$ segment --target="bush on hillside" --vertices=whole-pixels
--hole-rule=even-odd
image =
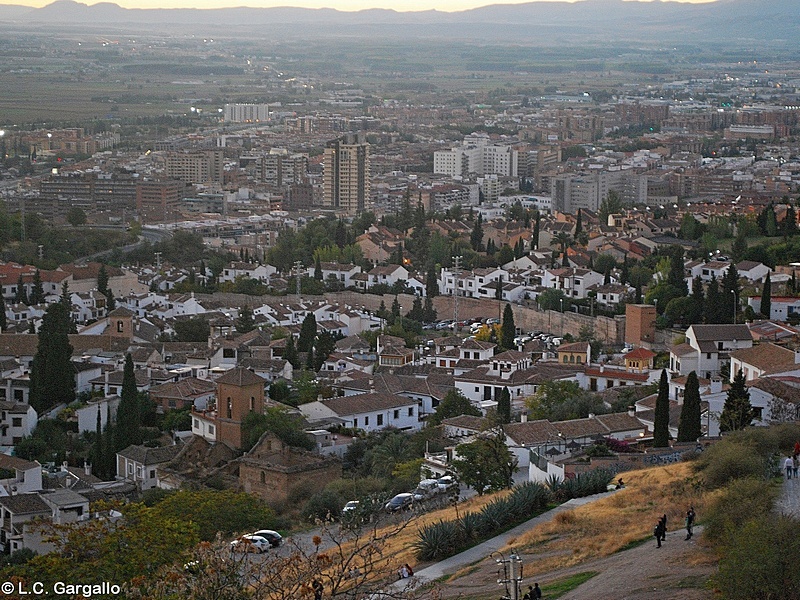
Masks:
[[[705,527],[705,536],[712,541],[720,541],[739,538],[738,529],[748,520],[754,518],[759,518],[772,512],[780,489],[767,480],[753,478],[733,480],[711,506],[703,519]]]
[[[715,489],[723,486],[734,479],[751,477],[761,479],[770,475],[770,461],[758,452],[752,443],[741,443],[736,436],[731,436],[707,448],[695,462],[695,467],[707,487]]]

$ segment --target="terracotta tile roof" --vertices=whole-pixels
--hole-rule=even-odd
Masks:
[[[489,424],[489,420],[484,417],[480,417],[472,415],[460,415],[460,416],[444,419],[442,420],[441,424],[449,426],[472,430],[477,432],[486,429]]]
[[[10,496],[0,497],[0,505],[15,515],[30,514],[45,514],[49,515],[53,512],[49,505],[42,500],[39,494],[35,493],[30,493],[26,494],[21,494]]]
[[[181,451],[182,446],[176,445],[154,448],[138,445],[131,445],[116,454],[144,465],[151,465],[165,463],[173,459]]]
[[[507,424],[504,428],[505,433],[512,441],[521,446],[527,446],[550,441],[555,441],[560,439],[558,435],[559,429],[552,423],[546,420],[536,420],[523,423],[513,423]]]
[[[346,396],[322,400],[321,402],[336,414],[340,416],[353,415],[374,411],[409,406],[416,406],[417,402],[412,399],[401,396],[391,394],[375,392],[350,396]]]
[[[750,348],[740,349],[735,351],[730,354],[731,357],[753,366],[763,371],[795,364],[795,354],[792,350],[770,343],[761,343]]]
[[[226,372],[218,378],[216,380],[217,383],[226,384],[242,387],[259,384],[263,385],[266,381],[248,369],[237,367]]]
[[[657,354],[645,348],[639,347],[624,355],[624,359],[630,359],[628,360],[639,359],[648,360],[656,356]]]

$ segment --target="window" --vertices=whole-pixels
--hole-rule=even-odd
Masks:
[[[133,473],[134,466],[132,463],[128,463],[127,466],[127,473],[130,475],[134,474]]]
[[[155,469],[151,469],[149,474],[149,478],[152,479],[153,479],[156,477],[156,473]]]
[[[214,435],[215,433],[215,429],[214,425],[209,425],[208,430],[210,435]]]
[[[365,416],[364,419],[364,423],[365,427],[369,426],[369,416]]]
[[[198,419],[194,419],[193,422],[193,428],[199,428],[199,421]]]
[[[354,428],[358,427],[358,419],[355,417],[354,416],[353,422],[353,426]]]
[[[712,353],[708,352],[707,354],[706,352],[706,358],[710,360],[712,357]]]
[[[579,354],[577,357],[576,355],[576,363],[581,364],[582,362],[582,358]]]
[[[719,350],[723,350],[723,342],[719,341],[717,345],[718,349]]]
[[[568,363],[568,357],[565,353],[565,355],[563,355],[563,363]]]
[[[176,407],[176,400],[174,399],[169,399],[168,402],[168,407],[171,409],[175,409]]]
[[[408,415],[409,417],[413,417],[414,415],[414,407],[409,407],[408,410]]]
[[[224,348],[223,351],[223,357],[226,358],[235,358],[236,353],[234,348]]]
[[[120,333],[124,331],[124,323],[122,320],[118,320],[116,324],[117,328],[117,332],[121,332]]]
[[[479,387],[476,386],[474,389],[474,390],[477,394],[479,391]]]
[[[384,415],[380,414],[378,415],[377,416],[377,426],[382,426],[383,424],[383,416]]]
[[[255,410],[255,399],[252,395],[250,398],[250,410],[251,412]]]
[[[16,417],[12,418],[12,426],[15,427],[21,427],[22,425],[22,418],[20,417]]]
[[[227,411],[226,411],[228,419],[232,418],[232,401],[230,397],[228,397],[227,400]]]

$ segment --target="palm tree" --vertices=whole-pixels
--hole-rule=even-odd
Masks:
[[[383,442],[373,449],[371,459],[372,469],[372,473],[377,476],[390,477],[396,466],[396,465],[407,460],[408,450],[408,439],[402,434],[393,434],[386,437]]]
[[[562,254],[565,252],[567,246],[571,244],[572,239],[569,233],[564,231],[560,231],[553,235],[553,241],[556,242],[560,245]]]

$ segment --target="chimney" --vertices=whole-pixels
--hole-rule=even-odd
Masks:
[[[719,393],[722,391],[722,387],[723,383],[722,378],[717,376],[713,376],[710,381],[710,389],[711,393]]]
[[[87,462],[85,462],[84,465],[84,471],[87,476],[92,474],[91,472],[92,468],[91,463]]]
[[[635,417],[635,406],[631,405],[629,405],[627,409],[627,412],[628,416],[633,417]]]
[[[520,416],[520,422],[522,423],[526,423],[528,420],[528,416],[527,412],[523,412]]]

